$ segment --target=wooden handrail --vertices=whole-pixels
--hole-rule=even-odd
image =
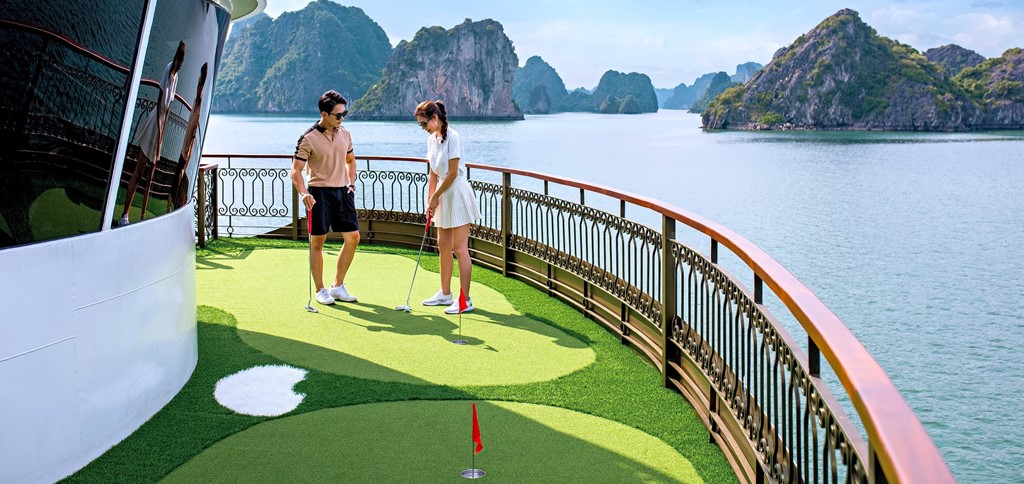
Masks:
[[[884,371],[844,323],[797,278],[760,248],[742,236],[721,225],[673,205],[648,197],[592,183],[524,170],[467,163],[470,168],[530,177],[590,191],[629,202],[670,217],[695,229],[728,248],[766,283],[792,313],[824,355],[849,395],[865,426],[869,441],[885,474],[897,482],[955,482],[951,472],[920,421]]]
[[[760,248],[742,236],[723,226],[671,204],[659,200],[606,186],[532,171],[471,163],[466,163],[469,168],[527,177],[585,190],[623,200],[672,218],[702,233],[728,248],[767,284],[794,316],[824,355],[847,392],[864,425],[872,452],[886,477],[892,482],[956,482],[950,470],[922,424],[885,372],[844,323],[797,278]],[[358,160],[428,162],[424,157],[357,156]],[[203,155],[213,158],[233,157],[250,158],[290,158],[290,155],[217,155]]]

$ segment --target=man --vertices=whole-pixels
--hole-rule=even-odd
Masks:
[[[350,132],[340,124],[347,113],[347,102],[338,92],[331,90],[323,94],[319,101],[320,120],[300,136],[293,159],[290,177],[306,209],[310,224],[310,255],[312,276],[317,288],[316,299],[318,303],[327,305],[334,304],[335,300],[354,302],[358,299],[347,291],[344,280],[355,254],[360,239],[358,221],[354,204],[354,185],[356,166]],[[338,258],[335,280],[330,289],[323,287],[323,247],[327,233],[332,230],[342,234],[344,243]],[[302,174],[304,168],[308,177],[308,188]]]

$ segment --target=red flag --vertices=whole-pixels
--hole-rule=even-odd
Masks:
[[[459,304],[459,315],[463,312],[468,308],[468,304],[464,294],[461,290],[458,302]]]
[[[477,416],[476,405],[474,402],[472,405],[473,416],[472,414],[472,438],[476,445],[474,452],[474,454],[481,452],[483,449],[483,447],[480,430]]]

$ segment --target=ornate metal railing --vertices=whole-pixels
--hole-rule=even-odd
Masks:
[[[8,150],[20,152],[9,161],[14,173],[30,174],[38,170],[50,170],[63,183],[71,184],[67,180],[84,181],[87,187],[80,190],[91,207],[102,213],[105,189],[109,183],[126,185],[138,162],[139,148],[134,137],[129,142],[121,172],[112,175],[117,140],[120,135],[129,87],[130,69],[62,35],[31,25],[0,19],[0,63],[12,72],[4,77],[20,81],[0,85],[0,134]],[[162,156],[157,160],[152,181],[146,173],[146,192],[141,206],[146,207],[150,196],[170,202],[181,147],[192,106],[176,93],[169,109],[168,123],[164,132]],[[143,78],[140,84],[131,126],[133,134],[156,107],[156,99],[162,95],[159,81]],[[20,220],[12,230],[31,240],[30,228]]]
[[[199,247],[205,247],[206,241],[218,238],[218,199],[217,195],[219,183],[218,164],[202,164],[199,168],[196,186],[193,195],[195,210],[196,227],[195,232],[196,242]]]
[[[678,390],[691,403],[743,482],[954,482],[951,473],[923,427],[879,365],[840,320],[797,279],[755,245],[726,228],[671,205],[607,187],[522,170],[467,164],[467,169],[497,174],[501,183],[472,179],[483,217],[471,229],[470,249],[475,262],[529,283],[569,303],[639,350],[662,372],[664,385]],[[364,242],[418,246],[423,229],[427,176],[423,158],[358,157],[357,200]],[[282,225],[261,235],[297,238],[306,236],[298,207],[298,198],[287,179],[288,155],[207,155],[207,160],[274,163],[278,168],[237,168],[219,171],[220,216],[231,224],[253,218],[272,217]],[[804,350],[763,304],[766,287],[808,334]],[[864,436],[821,377],[822,355],[864,426]],[[752,289],[745,286],[719,263],[719,251],[723,248],[738,257],[753,273]],[[709,240],[707,254],[681,243],[676,231],[684,226]],[[649,211],[661,219],[661,230],[628,219],[627,211]],[[619,203],[618,214],[597,209],[587,202],[587,195],[609,197]],[[579,201],[551,196],[549,185],[579,192]],[[513,185],[513,177],[530,183],[543,182],[542,193]]]

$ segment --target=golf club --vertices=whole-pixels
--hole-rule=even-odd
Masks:
[[[311,249],[308,255],[309,263],[309,272],[308,276],[309,286],[309,296],[305,309],[309,312],[314,313],[318,313],[317,309],[311,306],[312,294],[312,253]],[[308,239],[311,246],[311,224],[310,213],[307,209],[307,231]]]
[[[406,304],[397,306],[395,309],[407,312],[411,312],[411,308],[409,305],[414,282],[417,273],[425,242],[428,235],[432,217],[428,215],[423,236],[419,250],[415,267],[407,298]]]

